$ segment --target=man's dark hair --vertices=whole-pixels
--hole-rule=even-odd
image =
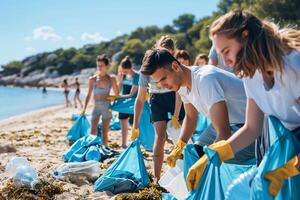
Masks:
[[[176,58],[174,58],[168,50],[163,48],[155,48],[153,49],[147,50],[144,56],[142,65],[140,71],[142,74],[147,75],[151,75],[157,70],[161,68],[170,68],[173,61],[178,62],[176,63],[180,64]]]

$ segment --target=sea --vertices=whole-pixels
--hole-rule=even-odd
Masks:
[[[42,88],[30,88],[12,87],[8,87],[0,86],[0,120],[6,119],[15,116],[29,112],[57,105],[64,104],[65,101],[63,91],[53,90],[47,89],[47,92],[45,93],[42,92]],[[69,97],[71,101],[73,98],[71,93]]]

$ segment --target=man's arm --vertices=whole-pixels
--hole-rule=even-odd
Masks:
[[[183,121],[180,137],[180,138],[183,142],[187,143],[189,139],[190,139],[196,128],[197,123],[198,119],[198,113],[196,109],[192,104],[188,103],[186,104],[184,104],[185,112],[185,117]]]
[[[225,101],[221,101],[216,103],[210,108],[209,113],[212,124],[216,131],[217,136],[215,140],[215,142],[222,140],[225,140],[231,137],[231,133],[229,121],[228,112],[227,106]]]

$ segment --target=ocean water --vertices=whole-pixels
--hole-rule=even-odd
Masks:
[[[5,87],[0,86],[0,120],[2,120],[14,116],[26,113],[27,112],[36,110],[44,108],[51,106],[62,104],[65,102],[63,92],[59,91],[48,90],[46,95],[42,93],[42,89],[32,88]],[[74,97],[72,92],[70,95],[70,101]]]

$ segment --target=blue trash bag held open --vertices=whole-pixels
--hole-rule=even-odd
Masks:
[[[221,164],[217,153],[207,147],[204,147],[204,152],[208,155],[209,159],[207,166],[203,174],[200,182],[197,189],[189,194],[188,198],[189,200],[194,199],[202,199],[206,200],[215,199],[224,199],[224,194],[227,190],[228,185],[236,178],[241,174],[247,171],[253,167],[251,164],[243,165],[224,163]],[[184,150],[184,175],[185,181],[189,169],[199,158],[198,154],[196,150],[192,144],[188,144]]]
[[[103,143],[101,138],[97,136],[89,135],[84,137],[83,137],[76,141],[65,153],[63,157],[65,162],[81,162],[85,161],[85,156],[88,151],[90,146],[95,145],[100,145]]]
[[[263,178],[267,172],[273,170],[283,165],[291,159],[300,152],[300,145],[294,134],[283,126],[279,120],[274,117],[269,117],[269,133],[271,138],[275,138],[271,146],[258,167],[257,172],[251,184],[251,199],[259,199],[270,200],[274,198],[269,195],[268,190],[269,182]],[[289,199],[300,200],[300,194],[299,190],[300,186],[300,175],[293,177],[286,180],[278,194],[275,198],[275,200],[280,200]]]
[[[140,149],[140,144],[138,140],[134,140],[131,144],[120,156],[107,170],[102,176],[98,178],[94,185],[95,191],[109,191],[115,194],[127,192],[134,192],[149,185],[150,181],[146,169],[144,162],[142,153]]]
[[[154,142],[154,138],[155,134],[154,127],[150,119],[150,107],[148,102],[145,102],[144,104],[142,113],[140,119],[139,128],[140,134],[139,138],[140,142],[147,151],[152,151]],[[116,99],[113,104],[112,106],[112,110],[123,113],[130,114],[134,114],[134,108],[135,98],[131,97],[133,98],[124,98]]]
[[[71,127],[66,135],[67,139],[71,142],[75,142],[76,141],[82,137],[89,135],[90,125],[85,115],[82,115],[76,120],[72,127]]]

